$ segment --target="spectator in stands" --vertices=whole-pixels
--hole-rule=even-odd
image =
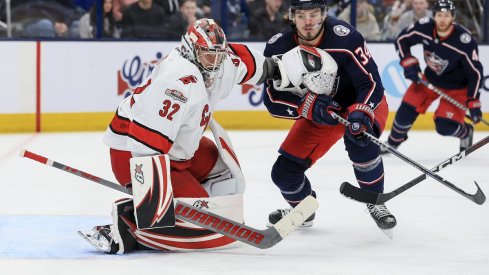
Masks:
[[[93,6],[97,1],[95,0],[73,0],[73,3],[78,7],[88,12]]]
[[[367,0],[357,0],[356,29],[363,35],[366,40],[380,40],[380,31],[379,26],[373,13],[373,8],[369,4]],[[350,11],[351,9],[349,5],[346,9],[341,12],[338,18],[349,23],[350,23]]]
[[[169,16],[178,13],[180,5],[181,5],[181,0],[180,1],[180,3],[179,4],[179,0],[154,0],[154,4],[156,4],[160,6],[164,9],[167,16]]]
[[[160,6],[153,3],[153,0],[138,0],[138,2],[131,5],[125,10],[123,11],[122,22],[122,31],[121,36],[124,38],[166,38],[167,33],[165,28],[166,20],[166,15],[164,9]]]
[[[54,1],[36,0],[17,0],[11,2],[11,7],[12,21],[21,24],[23,29],[23,35],[27,37],[70,37],[70,25],[81,16],[76,12],[76,7],[72,1],[73,0],[58,0]]]
[[[212,18],[212,13],[211,9],[212,3],[211,5],[211,0],[197,0],[197,13],[200,19],[201,18]]]
[[[179,8],[179,12],[176,13],[170,16],[168,20],[168,25],[167,29],[172,32],[168,38],[173,39],[179,40],[184,33],[185,33],[189,26],[193,24],[199,18],[197,15],[197,5],[196,0],[182,0]]]
[[[225,31],[228,39],[247,39],[249,35],[248,24],[250,16],[250,12],[248,8],[246,0],[211,0],[212,8],[212,16],[218,23],[219,21],[221,26]],[[226,12],[227,22],[222,22],[223,18],[221,18],[223,14],[222,7],[222,1],[226,1]]]
[[[116,22],[118,22],[122,21],[123,14],[123,10],[124,10],[131,5],[139,1],[137,0],[114,0],[113,5],[113,15]]]
[[[80,38],[92,38],[96,37],[97,33],[97,5],[95,2],[90,10],[90,11],[81,17],[79,25],[79,32]],[[113,16],[112,17],[113,0],[103,0],[103,26],[102,37],[107,37],[111,38],[118,37],[118,33],[115,24]]]
[[[409,27],[415,23],[421,18],[426,17],[432,17],[432,11],[428,9],[429,5],[427,1],[428,0],[413,0],[412,3],[412,9],[402,14],[400,18],[398,23],[399,25],[398,27],[399,33],[404,29]]]
[[[282,4],[282,0],[265,0],[263,7],[257,7],[251,14],[250,20],[249,22],[250,38],[264,40],[269,38],[288,27],[288,25],[285,21],[280,11]]]

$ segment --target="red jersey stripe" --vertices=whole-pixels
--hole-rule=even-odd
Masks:
[[[246,82],[250,79],[252,78],[256,71],[256,63],[255,59],[253,55],[250,51],[247,46],[240,44],[229,44],[230,47],[233,52],[243,61],[247,68],[247,73],[242,80],[241,80],[239,84],[242,84]]]
[[[131,123],[129,119],[118,115],[117,111],[109,126],[109,127],[113,133],[120,135],[128,135],[129,131],[129,127]]]
[[[168,137],[137,122],[138,121],[133,121],[129,127],[129,137],[162,154],[168,153],[173,143]]]

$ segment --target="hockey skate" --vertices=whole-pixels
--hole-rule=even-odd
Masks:
[[[279,221],[291,211],[291,209],[279,209],[269,214],[269,224],[268,222],[267,226],[270,227],[274,224],[275,224]],[[315,213],[313,213],[309,218],[305,220],[303,224],[298,227],[300,228],[310,227],[313,225],[313,221],[315,217]]]
[[[383,232],[385,234],[391,239],[393,238],[393,229],[396,225],[397,223],[395,217],[389,211],[384,204],[377,205],[371,204],[367,204],[367,208],[372,218],[373,218],[377,225]]]
[[[463,151],[469,147],[473,144],[473,139],[474,129],[473,125],[467,123],[464,125],[468,128],[467,129],[468,132],[466,137],[460,139],[460,152]]]
[[[81,236],[99,251],[109,254],[116,254],[119,250],[119,244],[115,243],[112,234],[110,225],[106,225],[102,226],[96,226],[90,231],[78,231],[79,235]]]

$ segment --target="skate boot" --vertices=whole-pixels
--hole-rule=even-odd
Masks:
[[[119,250],[119,244],[115,243],[111,230],[111,225],[105,225],[103,226],[96,226],[90,231],[78,231],[79,235],[83,237],[87,241],[98,250],[108,254],[116,254]]]
[[[268,222],[267,226],[270,227],[274,224],[275,224],[285,216],[292,210],[290,209],[279,209],[269,214],[269,224]],[[315,213],[313,213],[309,218],[304,221],[304,223],[298,228],[310,227],[313,225],[313,221],[315,217]]]
[[[371,204],[367,204],[367,208],[370,213],[371,217],[373,218],[377,225],[380,229],[391,229],[395,227],[397,222],[396,221],[395,217],[389,211],[384,204],[377,205]]]
[[[382,231],[389,239],[393,239],[393,228],[396,226],[397,222],[394,216],[389,211],[384,204],[377,205],[371,204],[367,204],[367,208],[372,218],[373,218],[377,225]]]
[[[468,132],[466,137],[460,139],[460,152],[465,150],[473,144],[473,137],[474,129],[473,125],[466,123],[465,122],[465,126],[467,127],[467,132]]]

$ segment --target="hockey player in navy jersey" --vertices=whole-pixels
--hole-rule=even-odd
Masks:
[[[427,66],[422,77],[445,93],[459,102],[465,104],[470,111],[470,119],[477,124],[482,118],[479,90],[484,69],[479,61],[477,44],[467,29],[453,22],[454,18],[455,7],[451,0],[438,0],[433,7],[434,20],[427,17],[421,19],[413,26],[401,32],[394,44],[400,57],[405,77],[412,82],[405,94],[401,104],[396,114],[391,133],[387,142],[393,147],[397,147],[408,138],[407,134],[419,114],[425,113],[428,108],[439,96],[422,84],[418,84],[421,71],[417,58],[411,55],[410,49],[413,45],[422,44],[424,49],[424,56]],[[442,98],[434,116],[436,130],[440,135],[460,138],[460,151],[464,150],[472,144],[473,132],[473,125],[464,122],[465,112]]]
[[[296,120],[279,150],[280,155],[273,166],[271,174],[272,179],[286,201],[293,207],[310,194],[316,195],[305,172],[343,136],[346,149],[351,160],[356,178],[361,188],[376,192],[384,192],[384,170],[379,147],[363,136],[363,130],[379,138],[384,128],[388,112],[388,108],[377,66],[372,58],[362,35],[344,21],[327,18],[326,0],[290,0],[289,16],[292,23],[291,28],[275,35],[267,43],[264,55],[268,57],[272,56],[281,57],[283,62],[287,63],[290,56],[303,56],[305,67],[316,65],[314,56],[319,54],[317,49],[325,50],[337,65],[337,70],[333,85],[313,85],[287,86],[279,81],[268,81],[265,86],[264,103],[271,114],[276,117]],[[392,229],[396,224],[396,219],[384,205],[375,205],[368,204],[367,208],[380,229]],[[269,221],[273,224],[280,220],[289,210],[280,209],[270,214]],[[346,127],[330,116],[331,111],[335,111],[350,122],[350,127]],[[314,215],[305,222],[303,226],[312,226]],[[322,93],[317,91],[326,86],[328,90]],[[335,173],[331,169],[321,173]],[[324,184],[329,184],[326,176]]]

